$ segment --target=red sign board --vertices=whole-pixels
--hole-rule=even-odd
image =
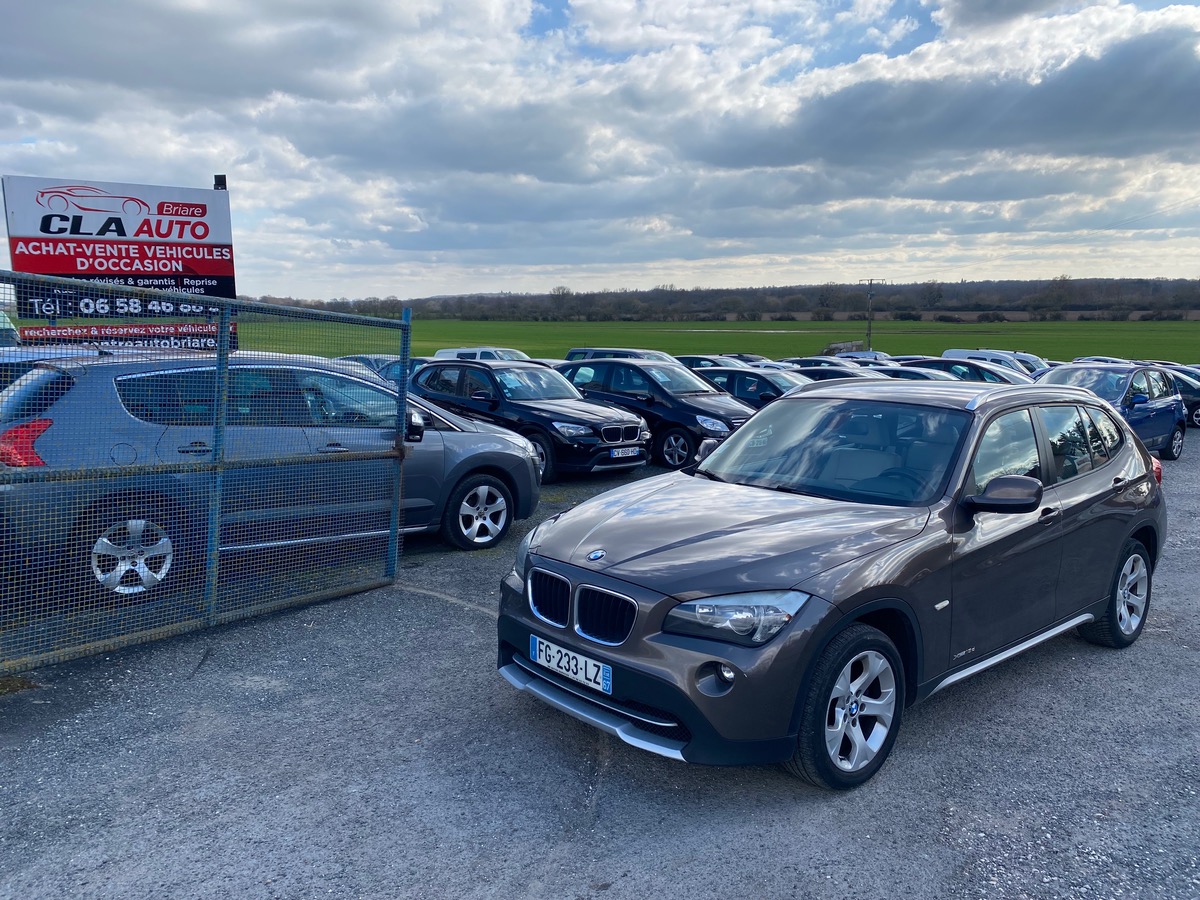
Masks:
[[[4,175],[2,182],[10,252],[14,271],[75,278],[130,287],[157,289],[206,296],[235,298],[234,265],[228,194],[223,191],[112,183],[67,183],[54,179]]]

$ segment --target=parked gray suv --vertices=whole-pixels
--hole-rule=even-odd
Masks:
[[[11,589],[44,573],[73,596],[133,600],[167,591],[202,561],[213,470],[185,465],[213,459],[215,363],[212,355],[141,353],[43,362],[0,393],[0,559]],[[240,352],[231,357],[224,457],[235,465],[224,470],[219,544],[222,555],[285,548],[346,546],[387,534],[393,505],[397,394],[394,386],[363,372],[360,366],[291,355]],[[535,449],[526,439],[501,428],[467,420],[412,397],[406,434],[401,524],[404,532],[437,531],[459,549],[490,548],[503,538],[514,519],[529,517],[538,504],[540,490]]]
[[[527,535],[501,588],[498,642],[499,672],[515,687],[636,747],[671,758],[709,764],[784,763],[788,770],[818,785],[841,790],[861,784],[878,771],[892,747],[907,706],[1070,629],[1092,642],[1122,648],[1137,640],[1149,613],[1152,574],[1167,535],[1160,467],[1113,408],[1087,390],[1059,386],[916,382],[863,385],[847,378],[791,393],[769,404],[697,465],[610,491],[547,520]]]

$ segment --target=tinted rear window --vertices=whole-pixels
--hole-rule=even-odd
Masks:
[[[53,369],[35,368],[19,378],[0,393],[0,422],[18,421],[43,415],[51,406],[69,392],[76,380],[66,373]]]

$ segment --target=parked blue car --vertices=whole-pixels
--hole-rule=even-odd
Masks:
[[[1164,460],[1177,460],[1182,452],[1187,419],[1187,409],[1170,372],[1162,367],[1132,363],[1102,363],[1082,362],[1053,367],[1041,374],[1037,380],[1043,383],[1080,386],[1089,389],[1116,407],[1148,449],[1157,451]]]

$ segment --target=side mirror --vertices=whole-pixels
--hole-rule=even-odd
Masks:
[[[473,392],[470,396],[470,399],[482,402],[491,402],[495,399],[493,395],[490,391],[481,390]]]
[[[637,400],[648,406],[653,405],[655,401],[654,397],[650,394],[642,394],[635,396]]]
[[[1029,476],[1019,475],[1004,475],[992,479],[981,494],[964,498],[963,505],[971,512],[1023,513],[1034,511],[1041,502],[1043,495],[1043,487],[1040,481]]]
[[[780,396],[778,393],[768,391],[760,394],[758,399],[764,403],[768,403],[775,400]]]
[[[714,450],[719,446],[719,442],[713,438],[708,438],[701,441],[696,456],[696,462],[701,462],[711,455]]]
[[[1149,402],[1149,396],[1143,392],[1130,395],[1127,399],[1127,404],[1133,406],[1142,405]]]
[[[409,411],[403,438],[404,441],[416,443],[422,441],[425,428],[424,420],[420,413],[415,411]]]

